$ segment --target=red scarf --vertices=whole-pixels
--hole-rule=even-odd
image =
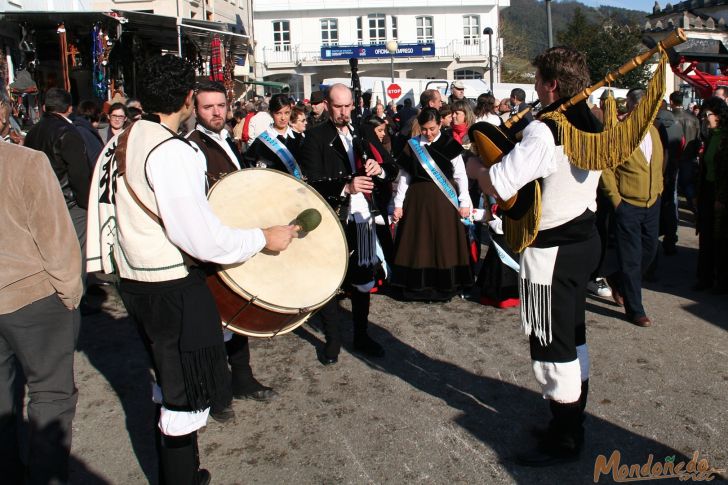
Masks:
[[[458,143],[462,143],[464,136],[467,135],[468,129],[467,124],[452,124],[453,137]]]

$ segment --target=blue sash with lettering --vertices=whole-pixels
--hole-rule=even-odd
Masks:
[[[415,155],[422,167],[441,191],[456,209],[459,210],[460,206],[458,195],[455,189],[437,165],[427,150],[422,146],[417,138],[411,138],[408,142],[410,148]],[[468,218],[461,218],[461,221],[467,226],[473,226],[472,221]]]
[[[302,179],[302,174],[298,164],[290,151],[277,137],[273,137],[266,131],[262,132],[258,138],[281,160],[288,170],[290,174],[298,179]]]

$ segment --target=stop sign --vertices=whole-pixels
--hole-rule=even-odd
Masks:
[[[401,96],[402,91],[401,87],[397,84],[390,84],[387,89],[387,93],[390,98],[392,99],[396,99]]]

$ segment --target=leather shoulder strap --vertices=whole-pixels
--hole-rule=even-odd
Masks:
[[[125,176],[121,175],[119,178],[122,180],[128,192],[131,196],[135,203],[141,208],[144,213],[148,216],[156,223],[162,227],[164,227],[163,221],[154,213],[147,207],[144,204],[139,198],[127,182]]]

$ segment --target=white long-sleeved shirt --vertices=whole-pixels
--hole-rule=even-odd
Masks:
[[[501,162],[493,165],[490,169],[490,176],[493,184],[499,196],[504,200],[510,199],[522,187],[534,180],[548,176],[555,172],[557,167],[555,155],[556,145],[551,131],[546,124],[539,122],[531,122],[523,132],[523,139],[505,156]]]
[[[522,187],[528,183],[539,178],[543,179],[541,191],[542,195],[542,207],[540,229],[544,230],[559,226],[575,218],[587,210],[596,211],[596,192],[601,172],[584,170],[572,165],[561,146],[556,146],[552,132],[546,124],[536,120],[530,123],[523,132],[523,138],[500,162],[493,165],[489,171],[490,178],[499,196],[504,200],[510,199]]]
[[[460,207],[471,207],[472,204],[468,190],[468,180],[462,156],[459,155],[451,160],[453,166],[454,172],[453,178],[455,182]],[[403,207],[405,196],[411,181],[411,175],[404,170],[401,170],[398,180],[396,193],[394,199],[394,204],[395,208],[399,208]],[[420,135],[418,139],[421,146],[427,146],[430,144],[424,136]],[[439,139],[442,134],[438,134],[433,143]]]
[[[653,150],[652,137],[647,133],[640,143],[639,147],[645,156],[648,165],[650,164]]]
[[[261,229],[237,229],[224,225],[212,211],[205,195],[205,179],[206,161],[201,151],[180,140],[173,140],[165,143],[164,150],[155,150],[149,157],[146,169],[146,174],[155,193],[160,217],[164,222],[167,235],[170,241],[186,253],[197,259],[222,264],[230,264],[245,261],[263,249],[266,243]]]
[[[264,131],[267,131],[270,136],[274,138],[281,136],[285,139],[290,138],[295,138],[294,132],[290,126],[287,127],[286,130],[285,134],[281,135],[275,128],[272,124]]]

